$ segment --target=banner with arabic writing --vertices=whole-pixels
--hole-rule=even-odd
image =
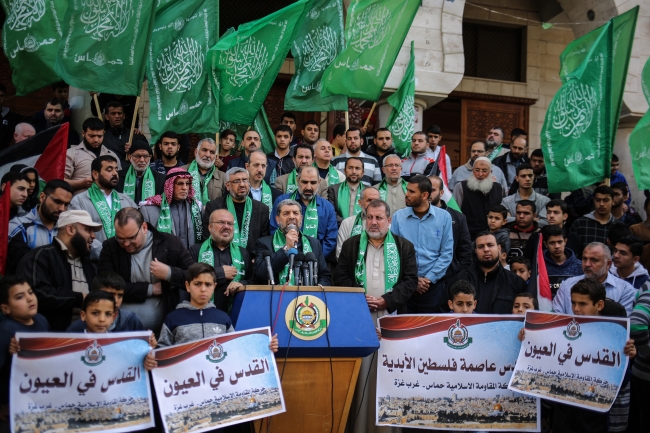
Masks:
[[[62,25],[67,7],[67,1],[58,1],[0,0],[7,16],[2,31],[4,53],[9,61],[12,72],[12,80],[18,96],[24,95],[60,80],[54,69],[59,43],[63,36]]]
[[[616,398],[628,365],[628,359],[623,350],[629,335],[629,319],[612,318],[597,316],[577,316],[527,311],[525,325],[525,339],[522,344],[514,371],[508,388],[530,396],[539,397],[600,412],[608,411]]]
[[[446,315],[410,315],[384,316],[378,320],[382,338],[378,354],[376,410],[376,424],[429,429],[457,430],[475,430],[540,431],[540,400],[508,390],[508,383],[514,367],[520,345],[517,335],[523,324],[524,316],[502,315]]]
[[[391,95],[387,98],[387,102],[392,108],[386,126],[390,131],[392,135],[396,153],[405,158],[410,152],[412,137],[415,131],[415,105],[414,101],[415,91],[415,66],[414,41],[411,42],[410,60],[399,87],[396,92]]]
[[[151,371],[163,425],[167,433],[190,431],[197,433],[274,415],[285,411],[285,405],[274,355],[269,348],[270,328],[266,327],[228,334],[156,350],[154,354],[159,367]]]
[[[639,121],[630,135],[629,140],[630,153],[632,158],[632,165],[636,182],[639,189],[650,189],[650,111],[649,109]],[[641,79],[641,87],[646,100],[650,106],[650,57],[643,68]]]
[[[123,95],[139,95],[144,78],[147,53],[154,22],[155,2],[148,0],[94,0],[90,1],[69,1],[64,23],[63,37],[60,43],[55,65],[55,70],[67,84],[84,90]]]
[[[151,332],[144,331],[112,334],[36,333],[16,333],[21,349],[13,358],[10,390],[11,428],[13,432],[42,431],[89,432],[125,432],[154,427],[153,407],[147,371],[144,368],[143,361],[150,349],[148,342]]]

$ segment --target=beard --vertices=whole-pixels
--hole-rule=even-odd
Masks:
[[[492,190],[494,181],[489,175],[486,179],[480,180],[476,179],[472,174],[467,181],[467,185],[469,189],[476,192],[480,192],[484,195],[486,195]]]
[[[368,237],[371,239],[377,240],[379,239],[383,239],[387,236],[388,229],[384,230],[382,230],[376,229],[379,231],[375,231],[371,232],[367,230],[366,232]]]
[[[114,176],[109,179],[106,179],[101,176],[98,179],[99,186],[103,188],[112,190],[116,187],[119,179],[117,176]]]
[[[601,269],[596,271],[594,270],[585,270],[583,271],[585,278],[592,280],[597,280],[603,276],[608,272],[608,268],[604,267]]]
[[[496,265],[499,261],[499,258],[497,257],[490,260],[482,260],[478,259],[478,262],[481,267],[486,268],[491,268]]]
[[[89,247],[86,239],[78,232],[71,237],[70,242],[71,247],[75,250],[79,257],[86,257],[90,255]]]
[[[299,191],[299,193],[302,199],[306,201],[311,201],[314,197],[314,192],[312,191],[307,191],[305,192]]]
[[[200,168],[205,169],[203,170],[208,170],[213,167],[214,163],[214,161],[210,162],[204,162],[201,158],[197,157],[195,159]]]
[[[489,148],[495,148],[497,145],[496,141],[488,139],[486,142]]]

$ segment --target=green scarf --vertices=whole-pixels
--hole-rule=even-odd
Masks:
[[[297,176],[295,168],[288,176],[287,181],[286,194],[290,194],[297,190]]]
[[[237,274],[232,281],[240,281],[245,274],[245,264],[244,264],[241,252],[238,246],[231,242],[229,247],[233,266],[237,269]],[[202,243],[198,256],[199,262],[208,264],[214,267],[214,253],[212,245],[212,240],[208,239]]]
[[[245,203],[243,219],[241,226],[241,234],[240,231],[236,212],[234,208],[234,203],[231,196],[229,194],[225,199],[228,211],[234,216],[234,225],[233,232],[234,234],[232,243],[245,248],[247,247],[248,235],[252,212],[252,199],[247,196],[245,200]]]
[[[363,214],[364,213],[360,212],[356,215],[355,221],[354,219],[353,227],[351,232],[350,237],[358,235],[362,233],[363,229]]]
[[[384,201],[386,201],[388,184],[385,178],[384,178],[380,184],[379,183],[378,189],[380,193],[380,199]],[[403,192],[406,193],[407,187],[407,182],[403,179],[400,178],[400,180]]]
[[[304,235],[318,239],[318,227],[319,221],[317,209],[317,199],[316,194],[306,208],[303,223],[303,229],[302,231]],[[298,190],[292,194],[291,199],[297,201],[299,204],[301,199],[299,196]]]
[[[144,173],[142,181],[142,189],[141,200],[145,200],[155,195],[155,180],[151,168],[147,167]],[[131,165],[127,171],[125,177],[123,193],[133,200],[135,200],[136,192],[136,173],[134,167]]]
[[[499,146],[498,146],[487,156],[490,161],[493,161],[499,154],[503,146],[501,143]]]
[[[344,175],[342,179],[341,176],[339,172],[337,171],[335,167],[330,164],[328,168],[328,174],[327,178],[328,186],[331,186],[342,182],[345,180]],[[313,165],[314,167],[319,168],[316,162],[314,162]]]
[[[114,237],[115,233],[114,224],[115,215],[120,210],[121,206],[120,198],[116,190],[112,190],[111,194],[112,202],[112,206],[110,209],[109,207],[104,194],[102,190],[94,182],[88,190],[88,194],[91,201],[101,220],[107,239]]]
[[[162,201],[160,207],[160,213],[156,228],[159,232],[168,233],[172,233],[173,224],[171,218],[170,206],[167,200],[165,193],[162,193]],[[197,202],[194,198],[191,203],[191,215],[194,227],[195,242],[199,244],[202,240],[202,224],[201,211]]]
[[[399,277],[400,271],[400,257],[392,234],[389,230],[384,241],[383,247],[384,255],[384,267],[385,293],[391,292]],[[368,245],[368,236],[365,230],[361,233],[358,258],[355,267],[355,271],[356,283],[362,284],[367,293],[366,266],[365,258]]]
[[[263,180],[262,179],[262,183],[261,202],[270,208],[268,209],[272,211],[273,205],[272,192],[270,186]]]
[[[195,159],[189,166],[187,170],[192,176],[192,185],[197,195],[200,202],[205,206],[209,202],[208,189],[208,184],[211,177],[215,169],[215,165],[210,169],[205,176],[205,181],[203,182],[203,186],[201,186],[201,176],[197,162]]]
[[[286,242],[286,238],[282,230],[278,229],[275,233],[272,240],[273,244],[274,252],[276,252],[284,247]],[[302,247],[303,253],[305,254],[312,251],[310,243],[308,239],[301,235]],[[279,275],[279,283],[286,280],[289,272],[289,263],[287,263]],[[294,285],[294,277],[293,275],[288,285]]]
[[[348,218],[349,216],[349,206],[351,198],[350,195],[350,190],[347,181],[341,182],[338,195],[338,204],[337,202],[338,209],[343,219]],[[359,181],[357,192],[357,196],[354,201],[354,209],[353,211],[355,215],[362,211],[362,210],[358,203],[358,200],[364,187],[363,183]]]

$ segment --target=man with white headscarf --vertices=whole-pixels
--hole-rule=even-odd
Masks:
[[[494,181],[491,175],[492,164],[487,157],[480,157],[475,160],[472,169],[472,173],[468,179],[457,183],[453,191],[453,195],[461,209],[462,213],[466,216],[468,227],[473,240],[478,233],[489,230],[487,222],[487,215],[491,207],[500,204],[504,196],[504,190],[502,186]]]

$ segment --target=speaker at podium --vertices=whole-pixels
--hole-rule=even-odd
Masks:
[[[233,324],[237,331],[269,326],[278,334],[279,350],[276,356],[287,412],[257,421],[254,427],[275,432],[343,432],[351,406],[362,358],[372,354],[379,348],[379,342],[365,297],[364,288],[354,287],[285,286],[250,286],[236,294],[231,313]],[[333,430],[331,424],[332,412],[334,421]],[[305,412],[314,416],[304,417]]]

